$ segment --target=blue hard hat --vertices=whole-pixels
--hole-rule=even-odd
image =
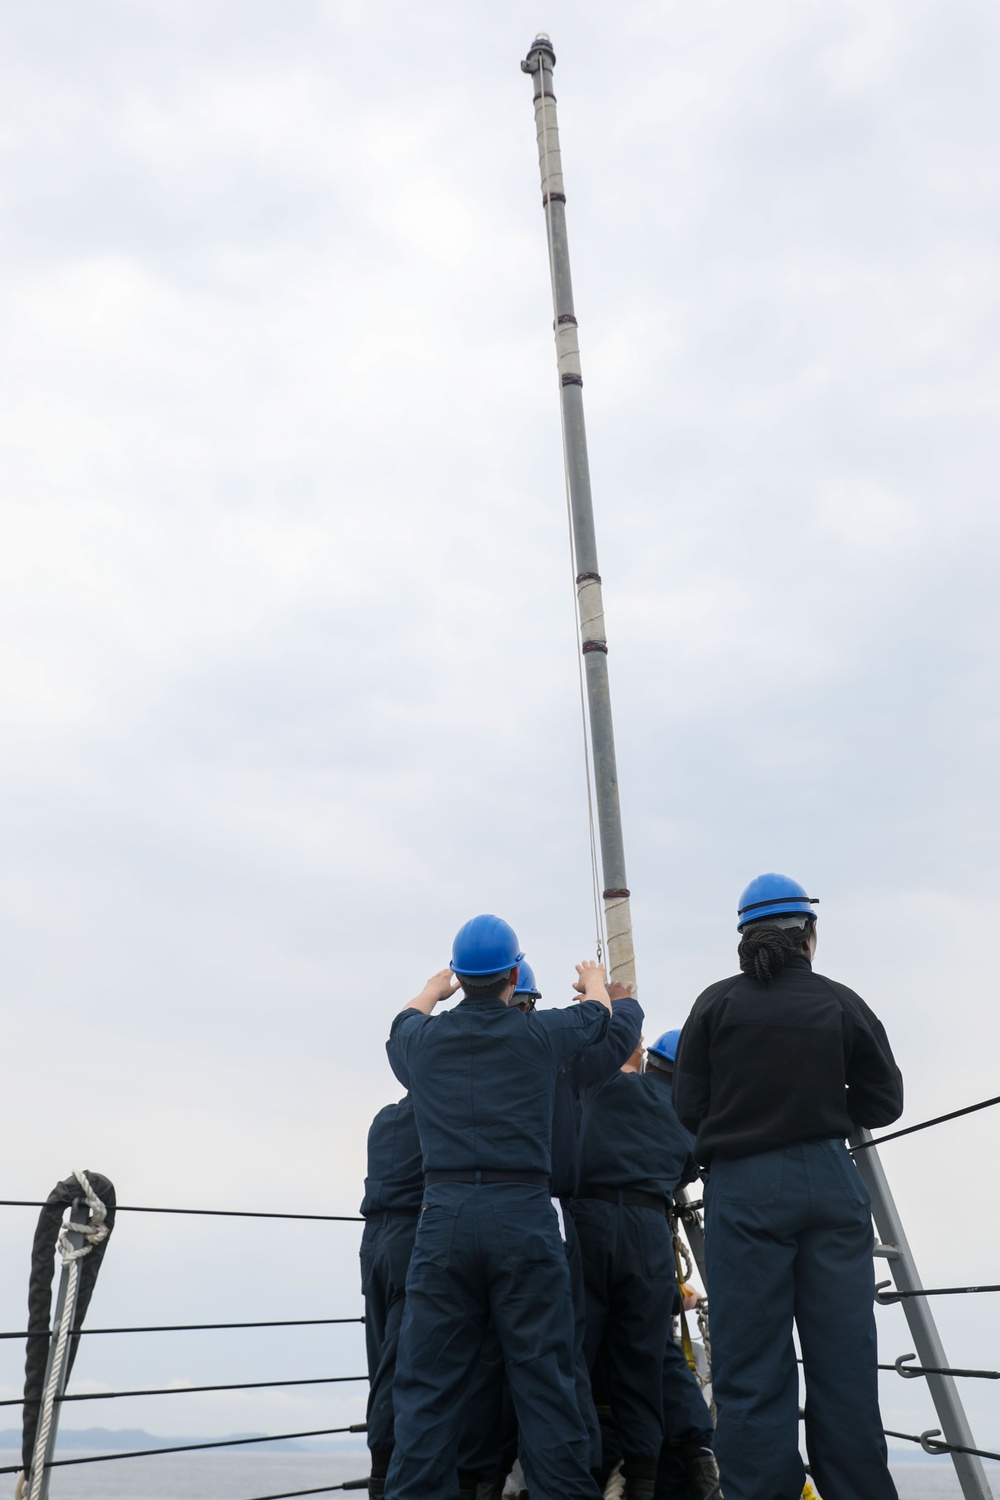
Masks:
[[[818,904],[818,898],[809,898],[804,887],[794,880],[782,874],[772,872],[760,875],[750,882],[740,897],[738,908],[738,931],[742,931],[748,924],[774,916],[801,913],[815,920],[815,914],[811,912],[811,905]]]
[[[519,967],[519,979],[514,991],[515,995],[522,994],[532,996],[537,999],[541,998],[541,992],[537,987],[533,970],[529,963],[522,957]]]
[[[472,977],[498,974],[512,969],[524,959],[515,932],[507,922],[494,915],[482,914],[467,921],[455,936],[450,967],[454,973]]]
[[[677,1048],[681,1034],[681,1029],[674,1029],[666,1032],[648,1047],[648,1052],[672,1064],[675,1060]]]

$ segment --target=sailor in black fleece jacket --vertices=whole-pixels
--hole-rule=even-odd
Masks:
[[[709,1169],[706,1181],[706,1248],[715,1394],[718,1410],[716,1449],[726,1500],[799,1500],[805,1478],[798,1448],[798,1378],[792,1328],[799,1332],[806,1389],[805,1435],[814,1482],[825,1500],[895,1500],[897,1492],[887,1469],[878,1397],[870,1198],[843,1141],[856,1128],[888,1125],[902,1113],[902,1081],[882,1025],[863,1000],[849,988],[812,972],[817,933],[810,900],[798,883],[775,874],[758,877],[740,898],[740,974],[713,985],[698,998],[684,1027],[676,1059],[673,1098],[680,1120],[696,1137],[695,1158]]]
[[[805,953],[792,953],[767,986],[744,973],[711,985],[698,999],[682,1032],[674,1076],[674,1103],[681,1121],[696,1135],[695,1157],[704,1166],[719,1157],[740,1158],[812,1138],[844,1138],[860,1127],[883,1127],[900,1117],[903,1099],[902,1081],[881,1022],[859,996],[847,986],[814,973]]]

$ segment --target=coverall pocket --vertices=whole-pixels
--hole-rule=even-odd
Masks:
[[[549,1203],[541,1207],[532,1207],[529,1214],[522,1206],[517,1209],[506,1207],[494,1209],[494,1222],[499,1248],[507,1265],[513,1267],[527,1263],[532,1264],[552,1258],[565,1265],[565,1251],[559,1232],[556,1213]]]
[[[458,1215],[456,1210],[437,1204],[424,1203],[420,1211],[415,1248],[423,1259],[441,1269],[449,1269],[452,1263],[453,1245]]]
[[[675,1282],[676,1268],[672,1239],[667,1221],[653,1210],[643,1208],[638,1211],[656,1222],[645,1225],[641,1240],[641,1253],[644,1272],[647,1279],[651,1281]]]
[[[381,1223],[369,1221],[365,1223],[360,1251],[361,1290],[363,1296],[367,1296],[370,1289],[380,1233],[382,1227]]]
[[[871,1203],[870,1193],[853,1160],[841,1142],[832,1140],[827,1146],[837,1180],[849,1202],[870,1211]]]
[[[781,1194],[784,1158],[784,1150],[780,1148],[737,1159],[717,1159],[712,1163],[711,1176],[712,1190],[722,1202],[734,1204],[753,1204],[767,1206],[776,1204]]]
[[[603,1203],[585,1200],[576,1200],[570,1210],[576,1228],[584,1277],[587,1285],[600,1285],[607,1273],[614,1251],[616,1218],[609,1225],[609,1218],[618,1211]]]

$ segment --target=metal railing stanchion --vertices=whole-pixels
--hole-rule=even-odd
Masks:
[[[873,1216],[880,1240],[875,1253],[885,1258],[897,1288],[902,1291],[920,1292],[922,1285],[878,1152],[868,1144],[873,1140],[869,1131],[861,1130],[850,1137],[851,1148],[866,1147],[855,1152],[855,1163],[871,1195]],[[946,1442],[969,1448],[976,1446],[958,1389],[952,1376],[928,1373],[925,1377]],[[949,1364],[931,1309],[923,1297],[907,1297],[901,1304],[922,1366],[941,1368]],[[992,1492],[981,1460],[973,1454],[953,1453],[952,1458],[964,1500],[992,1500]]]

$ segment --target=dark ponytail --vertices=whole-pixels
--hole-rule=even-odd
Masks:
[[[785,965],[789,955],[801,952],[808,939],[812,924],[807,918],[802,925],[784,929],[763,921],[751,924],[742,935],[738,950],[740,970],[767,986]]]

